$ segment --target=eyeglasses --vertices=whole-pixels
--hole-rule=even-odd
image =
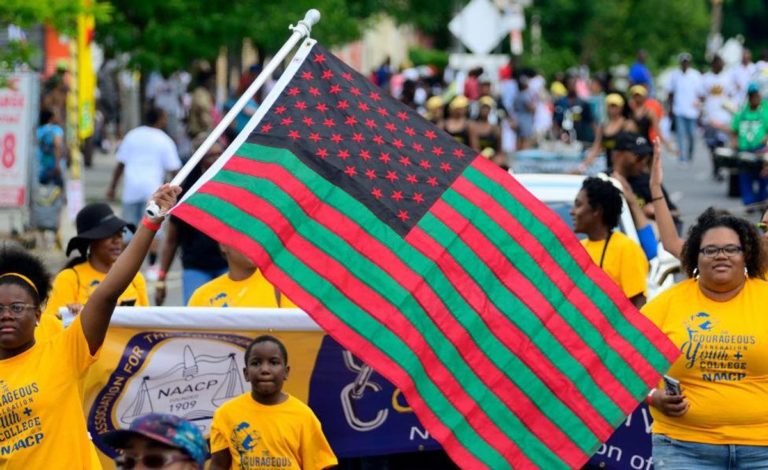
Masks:
[[[162,468],[177,462],[192,461],[192,460],[189,456],[182,454],[147,454],[139,456],[123,456],[116,461],[118,468],[126,470],[134,469],[139,462],[141,462],[145,468]]]
[[[6,310],[10,311],[14,316],[19,316],[24,312],[29,309],[34,309],[38,307],[36,305],[21,303],[13,303],[8,305],[4,305],[0,304],[0,315]]]
[[[721,247],[710,245],[703,247],[699,251],[702,255],[709,258],[713,258],[722,253],[727,257],[732,257],[742,252],[743,248],[737,245],[730,244]]]
[[[764,234],[768,234],[768,223],[766,222],[760,222],[756,224],[757,229]]]

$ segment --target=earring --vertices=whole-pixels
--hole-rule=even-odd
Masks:
[[[35,326],[39,326],[39,321],[36,320],[35,325]]]
[[[744,269],[744,273],[745,277],[749,277],[749,274],[748,269],[745,265]]]
[[[698,267],[695,267],[693,270],[692,275],[693,273],[693,278],[697,280],[699,279],[699,272]]]

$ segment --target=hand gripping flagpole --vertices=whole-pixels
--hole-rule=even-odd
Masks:
[[[320,12],[315,9],[309,9],[302,20],[295,26],[288,26],[294,32],[287,41],[228,112],[211,132],[186,163],[173,178],[170,184],[175,185],[180,185],[233,121],[240,112],[273,73],[299,41],[305,37],[309,37],[312,28],[321,18]],[[145,212],[147,216],[154,218],[160,216],[160,208],[152,199],[147,205]]]

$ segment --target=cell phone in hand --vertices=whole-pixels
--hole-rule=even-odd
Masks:
[[[679,380],[673,378],[667,375],[664,375],[663,378],[665,385],[665,390],[668,395],[681,395],[681,389]]]

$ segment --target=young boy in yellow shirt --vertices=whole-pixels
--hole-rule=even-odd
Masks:
[[[215,411],[211,427],[210,439],[212,456],[210,470],[249,469],[269,470],[288,469],[318,470],[336,466],[338,462],[323,433],[318,419],[306,404],[282,391],[282,386],[289,374],[288,355],[285,347],[276,337],[265,335],[256,338],[246,349],[244,374],[253,389],[225,403]]]

